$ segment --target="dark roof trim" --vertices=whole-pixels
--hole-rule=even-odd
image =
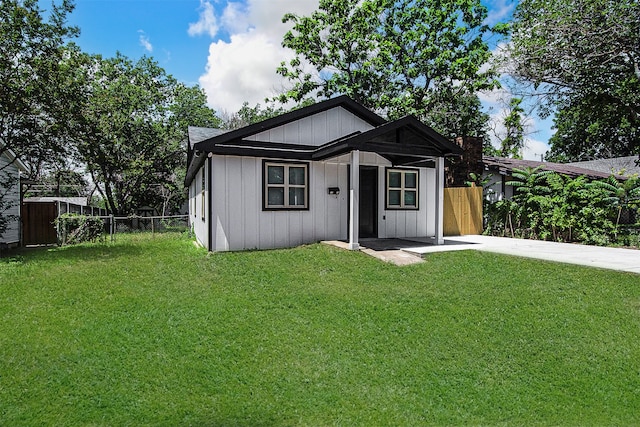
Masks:
[[[242,141],[240,142],[220,143],[215,145],[210,151],[212,154],[227,155],[233,155],[259,157],[310,160],[313,152],[317,147],[313,146],[282,144],[276,144],[252,141]]]
[[[406,116],[400,119],[386,123],[368,131],[355,133],[332,143],[326,144],[314,155],[314,159],[321,160],[353,149],[375,152],[379,154],[403,154],[411,156],[442,157],[462,154],[463,150],[429,127],[425,125],[413,116]],[[391,132],[396,132],[404,130],[410,128],[434,145],[432,146],[407,143],[401,140],[394,143],[388,143],[374,141],[375,139]]]
[[[401,118],[384,124],[369,132],[367,132],[372,134],[368,137],[374,137],[374,131],[379,134],[382,134],[391,130],[401,129],[405,127],[412,128],[419,133],[422,134],[435,143],[447,154],[459,155],[463,154],[463,150],[457,145],[453,143],[430,127],[423,123],[414,116],[408,115]]]
[[[401,165],[409,162],[413,164],[432,160],[437,157],[454,156],[462,154],[462,149],[413,116],[408,116],[389,122],[346,96],[340,96],[252,125],[209,138],[195,144],[189,154],[189,164],[184,185],[189,185],[204,162],[205,153],[273,158],[305,160],[322,160],[344,154],[354,150],[374,152],[384,157],[394,165]],[[315,146],[243,140],[245,138],[270,129],[340,106],[376,127],[367,131],[357,131],[320,146]]]
[[[276,117],[269,119],[207,139],[196,144],[194,148],[209,152],[211,146],[218,143],[222,143],[234,140],[241,140],[249,136],[311,116],[315,114],[329,110],[336,107],[341,107],[354,114],[374,126],[378,126],[386,122],[386,120],[348,97],[343,95],[286,113]]]
[[[418,158],[430,159],[443,156],[442,152],[427,146],[409,145],[405,145],[387,142],[373,142],[365,140],[345,140],[336,145],[328,147],[319,147],[312,155],[312,160],[322,160],[347,153],[353,150],[358,150],[372,152],[379,154],[391,160],[388,156],[398,156],[409,157],[413,159]]]
[[[205,161],[207,157],[206,153],[199,151],[193,151],[189,153],[189,159],[188,168],[185,177],[185,186],[189,186],[195,177],[197,171],[201,168]]]
[[[231,155],[316,161],[334,157],[355,150],[374,152],[386,158],[396,165],[406,162],[420,162],[438,157],[456,154],[460,151],[458,147],[437,134],[427,127],[416,126],[419,121],[414,118],[409,117],[388,123],[366,132],[356,132],[328,143],[321,146],[315,146],[242,140],[222,141],[217,139],[209,142],[206,152],[219,155]],[[376,138],[407,126],[415,127],[416,132],[433,144],[421,144],[385,141],[375,141]],[[204,161],[204,151],[196,151],[201,155],[190,165],[186,179],[187,183],[191,181]]]

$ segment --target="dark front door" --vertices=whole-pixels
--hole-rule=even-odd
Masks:
[[[360,177],[359,196],[359,237],[364,238],[377,238],[377,193],[378,167],[361,166],[359,173]]]

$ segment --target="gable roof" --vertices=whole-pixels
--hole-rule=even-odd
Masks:
[[[395,165],[422,164],[435,158],[462,154],[462,149],[413,116],[408,116],[389,122],[346,96],[340,96],[235,130],[217,134],[195,143],[189,154],[189,163],[184,185],[189,185],[204,162],[204,153],[304,160],[313,161],[322,160],[356,150],[374,152],[386,158]],[[337,107],[342,107],[369,124],[374,128],[364,131],[356,131],[319,146],[249,140],[247,138],[257,134]]]
[[[625,177],[611,173],[603,172],[567,164],[516,159],[490,156],[483,156],[483,162],[486,169],[497,171],[501,174],[506,174],[510,175],[514,169],[520,169],[541,167],[546,170],[554,171],[560,174],[574,178],[580,176],[585,176],[591,179],[603,179],[613,175],[618,179],[627,179]]]
[[[226,130],[217,128],[211,128],[188,126],[188,136],[190,144],[192,145],[220,135],[227,132]]]
[[[224,143],[235,140],[241,140],[252,135],[308,117],[331,109],[337,107],[341,107],[374,126],[382,125],[386,120],[345,95],[316,103],[309,106],[300,108],[269,119],[234,130],[229,131],[219,136],[215,136],[199,142],[195,148],[199,150],[206,151],[216,143]]]
[[[352,150],[358,150],[374,152],[386,158],[395,165],[399,165],[418,162],[427,159],[462,154],[463,150],[413,116],[406,116],[400,119],[388,122],[368,131],[354,133],[336,141],[317,148],[314,160],[320,160],[348,152]]]

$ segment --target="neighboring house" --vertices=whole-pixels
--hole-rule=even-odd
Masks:
[[[625,157],[621,157],[588,161],[576,162],[568,163],[568,165],[574,166],[610,174],[616,174],[626,176],[640,175],[640,158],[637,156],[627,156]]]
[[[9,222],[8,227],[4,233],[0,234],[0,247],[8,247],[19,246],[21,241],[21,230],[20,226],[21,208],[21,197],[20,172],[26,172],[28,168],[9,150],[5,150],[0,156],[0,194],[4,203],[10,206],[0,213],[4,216],[11,216],[15,218]],[[6,186],[7,177],[9,177],[11,182],[9,187]]]
[[[485,171],[485,176],[491,175],[490,182],[485,186],[485,196],[492,201],[500,200],[504,198],[509,199],[513,196],[513,187],[505,184],[512,179],[513,170],[540,167],[545,170],[550,170],[574,178],[580,176],[584,176],[589,179],[607,179],[613,172],[600,171],[578,166],[574,164],[567,164],[498,157],[487,156],[483,156],[482,161]],[[614,175],[619,179],[627,179],[622,175]]]
[[[444,176],[444,157],[462,154],[461,149],[412,116],[388,122],[344,95],[306,107],[239,129],[223,133],[216,129],[189,128],[188,168],[185,183],[189,190],[189,216],[197,240],[211,251],[219,251],[289,247],[322,240],[346,240],[351,249],[358,249],[361,237],[391,238],[430,237],[438,244],[443,243],[442,221]]]

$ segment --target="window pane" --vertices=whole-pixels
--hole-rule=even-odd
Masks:
[[[268,166],[268,184],[284,184],[284,166]]]
[[[410,173],[405,173],[405,188],[418,188],[416,187],[417,179],[417,174],[412,172]]]
[[[305,183],[305,168],[301,167],[289,167],[289,184],[294,185],[304,185]]]
[[[405,206],[411,206],[415,207],[416,205],[416,191],[412,191],[406,190],[404,196],[404,202]]]
[[[388,186],[394,188],[400,188],[401,186],[401,173],[399,172],[389,172]]]
[[[305,204],[305,192],[304,188],[289,188],[289,205],[294,206],[304,206]]]
[[[388,195],[388,205],[393,206],[400,206],[401,191],[399,190],[389,190]]]
[[[268,197],[267,202],[268,206],[284,206],[284,188],[280,187],[281,188],[268,188]]]

